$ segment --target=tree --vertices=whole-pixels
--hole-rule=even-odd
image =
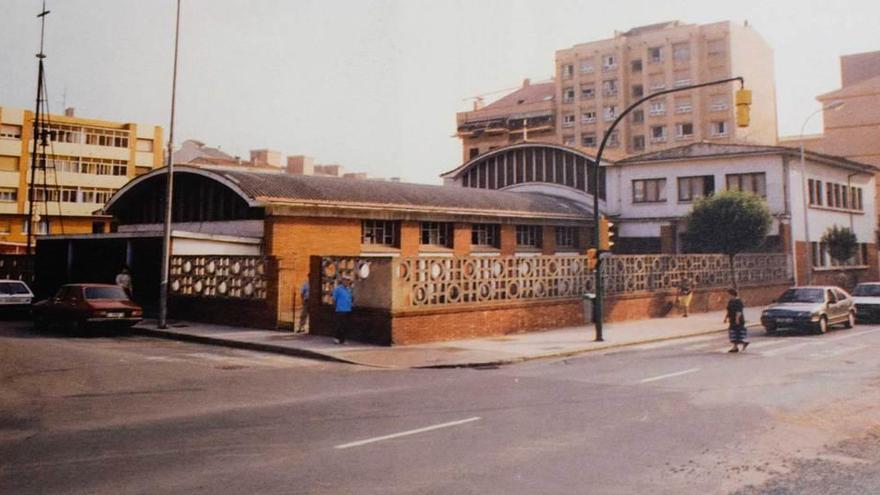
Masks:
[[[856,235],[848,228],[835,225],[832,227],[828,228],[821,238],[821,242],[828,246],[830,256],[840,265],[844,263],[855,255],[858,248],[858,241]]]
[[[686,238],[691,248],[699,252],[725,254],[729,257],[731,278],[734,287],[737,287],[734,265],[734,257],[741,252],[758,247],[763,241],[770,229],[772,218],[765,201],[760,197],[754,194],[736,191],[729,191],[697,200],[687,218],[687,233]]]
[[[834,225],[826,230],[819,241],[828,246],[829,255],[833,260],[837,262],[838,266],[842,266],[856,254],[858,247],[858,241],[856,236],[851,229]],[[837,284],[848,289],[855,283],[842,267],[837,276]]]

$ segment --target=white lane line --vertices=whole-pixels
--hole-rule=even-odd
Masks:
[[[692,368],[686,370],[675,372],[657,376],[646,378],[639,381],[638,383],[647,383],[664,379],[683,375],[699,371],[700,368]]]
[[[867,345],[863,345],[859,344],[859,345],[840,347],[821,351],[810,354],[809,356],[813,358],[825,359],[828,358],[836,357],[855,352],[868,347]]]
[[[336,449],[345,449],[359,446],[367,444],[406,436],[459,425],[479,420],[482,418],[480,417],[472,417],[463,420],[455,421],[426,427],[402,432],[358,441],[335,446]]]

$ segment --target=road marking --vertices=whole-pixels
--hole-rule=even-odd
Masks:
[[[829,358],[836,357],[858,351],[867,347],[867,345],[856,345],[854,346],[848,346],[830,349],[817,352],[811,354],[808,356],[815,358],[824,359]]]
[[[402,432],[348,443],[335,446],[336,449],[345,449],[359,446],[371,443],[392,439],[430,431],[459,425],[479,420],[482,418],[480,417],[473,417],[462,420],[455,421],[426,427]]]
[[[683,375],[699,371],[699,368],[691,368],[691,369],[680,371],[662,375],[646,378],[639,381],[639,383],[647,383],[664,379]]]

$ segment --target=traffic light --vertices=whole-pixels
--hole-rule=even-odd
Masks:
[[[597,264],[598,254],[598,250],[593,248],[588,249],[586,254],[587,258],[587,262],[589,270],[595,270]]]
[[[736,91],[735,97],[736,111],[736,123],[738,127],[748,127],[750,122],[750,106],[752,102],[752,94],[751,90],[741,89]]]
[[[612,246],[614,245],[613,238],[614,234],[612,230],[611,230],[614,224],[608,220],[606,216],[601,216],[599,223],[599,242],[598,249],[601,251],[610,251]]]

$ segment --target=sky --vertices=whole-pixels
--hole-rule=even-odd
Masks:
[[[783,135],[798,135],[805,118],[820,107],[814,97],[840,87],[839,55],[880,50],[877,21],[880,17],[878,0],[741,0],[734,2],[675,0],[657,1],[405,0],[182,0],[175,143],[194,138],[245,158],[251,149],[273,148],[287,155],[309,154],[319,163],[339,163],[349,171],[364,171],[375,177],[400,177],[409,182],[440,183],[438,175],[461,164],[461,145],[455,134],[455,113],[471,108],[471,97],[519,86],[524,78],[543,81],[553,76],[555,51],[575,44],[612,37],[615,30],[671,20],[701,24],[726,20],[747,21],[774,49],[779,132]],[[68,105],[83,117],[161,125],[168,134],[170,115],[175,0],[46,0],[50,12],[46,25],[45,60],[50,112],[59,114]],[[0,0],[0,106],[34,108],[41,0]],[[809,122],[806,133],[822,131],[819,115]]]

